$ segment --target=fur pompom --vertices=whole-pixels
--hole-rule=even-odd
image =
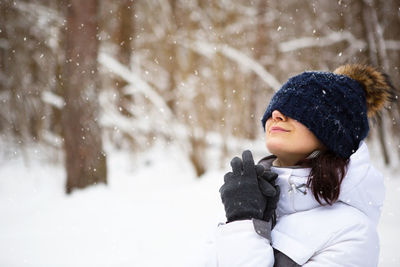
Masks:
[[[384,106],[385,102],[391,99],[394,89],[387,75],[380,72],[374,68],[370,66],[358,64],[349,64],[338,67],[334,72],[336,74],[345,75],[361,83],[365,91],[366,95],[367,108],[369,117],[372,117]]]

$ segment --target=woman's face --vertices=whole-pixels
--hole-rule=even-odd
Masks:
[[[284,115],[279,110],[274,110],[271,117],[266,122],[265,128],[266,132],[266,146],[270,152],[278,157],[278,159],[286,165],[293,165],[302,159],[306,158],[312,151],[319,149],[324,149],[323,145],[308,128],[299,122],[291,118]]]

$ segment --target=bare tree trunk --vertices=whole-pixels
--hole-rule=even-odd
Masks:
[[[177,61],[178,61],[176,44],[172,43],[169,39],[176,34],[177,29],[176,4],[176,0],[168,0],[171,9],[169,21],[171,21],[166,25],[168,34],[166,34],[165,39],[166,52],[169,57],[167,60],[169,61],[168,67],[169,77],[168,91],[170,99],[167,99],[167,104],[172,111],[176,113],[176,106],[174,97],[170,97],[175,94],[177,84],[176,79],[176,74],[179,68]]]
[[[130,65],[130,58],[132,54],[132,43],[134,31],[134,26],[133,21],[135,2],[132,0],[125,0],[119,1],[118,14],[117,12],[119,24],[118,26],[116,39],[119,46],[119,53],[118,57],[119,61],[125,65]]]
[[[375,24],[379,23],[372,1],[363,0],[362,3],[364,30],[366,38],[368,45],[369,59],[373,66],[380,66],[380,60],[385,65],[389,64],[381,57],[386,55],[386,50],[383,56],[380,52],[385,47],[379,47],[380,43],[380,39],[382,39],[380,26]],[[383,129],[384,125],[384,117],[379,115],[377,118],[377,122],[378,136],[385,164],[388,165],[390,164],[390,160],[386,144],[385,137]],[[386,68],[387,66],[383,66]]]
[[[267,100],[265,99],[260,100],[260,96],[267,95],[262,92],[268,90],[268,88],[265,88],[265,84],[255,74],[251,74],[251,78],[253,85],[249,91],[249,98],[250,102],[247,108],[250,112],[250,118],[249,123],[245,124],[247,129],[246,130],[246,137],[253,140],[257,138],[257,134],[261,126],[260,119],[262,114],[258,114],[260,103],[262,108],[266,107]],[[267,55],[275,55],[277,51],[273,51],[272,43],[269,39],[268,32],[268,26],[265,19],[268,6],[268,0],[259,1],[257,11],[257,36],[254,55],[256,60],[260,62],[266,68],[265,62],[263,62],[263,58]]]
[[[0,1],[0,39],[4,43],[0,47],[0,93],[10,90],[10,86],[8,84],[8,74],[9,69],[7,66],[7,64],[12,62],[7,55],[8,54],[9,40],[7,34],[7,27],[6,29],[7,22],[7,18],[6,14],[10,4],[9,1]],[[0,113],[0,132],[5,131],[8,123],[6,115]],[[4,106],[4,101],[3,104]]]
[[[392,119],[392,134],[395,138],[395,145],[397,152],[398,157],[400,160],[400,101],[399,99],[400,95],[397,95],[397,101],[393,104],[391,109],[389,109],[389,113]],[[398,91],[400,88],[400,71],[398,67],[394,67],[400,62],[400,50],[395,53],[391,53],[388,57],[392,67],[390,74],[394,85]],[[398,12],[396,16],[393,17],[390,26],[391,30],[389,31],[391,36],[386,36],[386,38],[393,39],[398,39],[398,36],[400,36],[400,15]],[[387,10],[395,10],[398,4],[398,1],[385,1],[383,5],[387,5],[382,12],[384,12]]]
[[[54,91],[57,95],[62,96],[63,94],[63,78],[62,80],[63,65],[65,61],[65,53],[60,53],[55,57],[56,63],[55,75],[54,79],[56,80]],[[50,130],[54,133],[59,136],[63,136],[62,114],[63,110],[57,107],[51,106],[51,117],[49,118]],[[61,15],[64,9],[64,5],[63,0],[58,0],[55,4],[53,1],[54,7]],[[59,44],[61,49],[65,46],[65,36],[60,36]]]
[[[101,129],[98,123],[98,112],[99,106],[98,102],[97,69],[98,41],[97,37],[98,27],[97,15],[98,7],[98,0],[92,0],[82,1],[76,0],[70,0],[67,9],[67,23],[65,43],[66,43],[66,63],[63,72],[63,90],[65,102],[62,117],[65,150],[66,154],[66,167],[67,175],[66,192],[69,193],[75,188],[83,188],[89,185],[99,183],[107,183],[107,178],[106,157],[102,149]]]
[[[123,64],[129,67],[131,61],[132,49],[132,43],[134,32],[133,15],[134,17],[134,6],[135,4],[133,0],[124,0],[118,2],[118,10],[117,15],[118,27],[115,34],[115,41],[119,48],[118,55],[118,60]],[[120,78],[116,78],[116,84],[117,90],[120,96],[119,99],[119,109],[122,114],[129,117],[133,115],[128,110],[129,105],[132,101],[133,96],[129,95],[125,95],[122,90],[127,85],[126,81]]]
[[[7,67],[6,69],[7,63],[7,53],[6,49],[9,44],[8,41],[2,41],[5,42],[2,47],[1,45],[0,48],[0,92],[4,91],[2,90],[7,90],[6,86],[6,82],[5,78],[7,77],[6,73]],[[7,6],[9,3],[5,1],[3,2],[0,1],[0,40],[8,40],[6,30],[6,13],[8,6]],[[0,129],[2,128],[1,121],[0,122]]]

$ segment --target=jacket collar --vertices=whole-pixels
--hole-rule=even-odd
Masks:
[[[366,143],[362,141],[359,146],[358,150],[352,154],[345,177],[341,185],[341,190],[338,201],[345,203],[354,207],[366,214],[373,222],[377,223],[380,215],[380,210],[383,203],[385,191],[382,176],[371,164],[368,149]],[[276,182],[280,187],[281,191],[280,199],[278,203],[277,212],[278,217],[300,211],[308,210],[320,206],[313,196],[311,189],[306,186],[309,174],[311,169],[297,166],[285,167],[280,167],[272,166],[272,163],[277,157],[272,155],[264,158],[258,163],[278,174]]]

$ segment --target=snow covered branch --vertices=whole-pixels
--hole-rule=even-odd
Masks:
[[[21,1],[18,1],[18,4],[12,5],[17,9],[26,14],[25,18],[30,22],[33,27],[31,28],[30,32],[35,35],[47,41],[43,43],[51,48],[56,54],[58,50],[60,45],[60,32],[61,26],[65,25],[65,21],[63,15],[52,8],[36,3],[25,3]]]
[[[166,105],[164,101],[150,85],[139,76],[130,70],[106,53],[100,53],[99,58],[99,62],[104,66],[117,75],[128,82],[129,84],[126,88],[128,93],[134,94],[141,93],[145,95],[158,109],[146,113],[151,119],[146,119],[138,113],[138,118],[127,118],[120,114],[114,106],[112,102],[112,93],[106,91],[101,93],[99,99],[104,111],[100,121],[103,127],[113,128],[128,134],[132,134],[136,139],[141,136],[136,133],[156,133],[171,137],[176,140],[179,140],[179,144],[184,147],[188,145],[188,138],[191,134],[197,138],[206,138],[208,145],[222,148],[225,144],[231,151],[237,151],[245,142],[251,143],[251,140],[237,139],[231,137],[227,138],[218,133],[206,132],[199,127],[191,126],[191,130],[186,126],[179,122]],[[156,113],[163,108],[165,111],[162,117]],[[156,124],[151,118],[161,119]],[[164,127],[160,125],[165,123]]]
[[[38,26],[48,27],[50,22],[54,22],[58,25],[63,25],[64,23],[62,14],[59,13],[55,10],[49,7],[36,3],[27,3],[19,1],[18,4],[14,5],[13,6],[25,13],[34,17],[38,20],[37,21]]]
[[[10,45],[9,44],[9,40],[8,40],[4,38],[0,38],[0,48],[5,49],[9,49]]]
[[[398,40],[386,40],[385,43],[386,49],[391,50],[400,50],[400,41]]]
[[[267,71],[265,69],[261,64],[249,56],[239,50],[229,46],[225,44],[213,44],[202,41],[196,40],[191,42],[189,41],[180,41],[179,43],[183,46],[207,57],[211,58],[215,53],[219,52],[226,57],[232,60],[240,65],[245,67],[257,74],[265,83],[276,91],[280,88],[281,84],[274,76]]]
[[[155,106],[159,108],[159,110],[163,115],[170,119],[173,117],[173,113],[160,95],[144,80],[140,76],[133,72],[116,60],[109,55],[105,53],[99,53],[99,62],[104,66],[117,75],[126,81],[134,87],[138,91],[144,94]]]
[[[43,91],[41,95],[41,97],[42,101],[51,105],[59,109],[62,109],[65,104],[65,103],[64,99],[60,96],[57,95],[52,92],[48,91]]]
[[[140,116],[137,118],[127,118],[122,115],[109,103],[112,98],[104,94],[100,94],[100,101],[104,107],[106,107],[101,119],[101,125],[108,127],[115,127],[129,134],[133,131],[143,132],[147,133],[151,132],[160,133],[173,138],[179,140],[179,144],[183,147],[187,146],[188,142],[189,131],[187,127],[181,123],[179,121],[168,106],[163,98],[157,93],[155,89],[138,75],[119,62],[111,56],[103,52],[99,53],[99,63],[110,70],[110,71],[126,81],[129,85],[125,87],[124,92],[132,95],[140,93],[156,107],[146,115],[149,117],[157,119],[157,123],[150,123],[151,119],[145,118],[145,116]]]
[[[356,49],[363,49],[366,45],[366,43],[355,38],[350,32],[345,31],[343,32],[335,32],[328,35],[324,37],[305,37],[283,42],[279,44],[279,50],[282,52],[288,52],[296,50],[301,49],[312,47],[323,47],[332,45],[339,42],[346,41],[352,46]]]

